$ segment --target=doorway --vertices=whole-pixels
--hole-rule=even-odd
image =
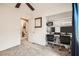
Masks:
[[[28,42],[28,19],[27,19],[23,17],[21,19],[21,40],[27,40]]]

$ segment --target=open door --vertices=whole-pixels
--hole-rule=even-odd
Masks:
[[[21,36],[22,40],[25,40],[23,39],[28,40],[28,20],[24,18],[21,18]]]

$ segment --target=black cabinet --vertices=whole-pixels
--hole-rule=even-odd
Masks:
[[[70,40],[71,40],[70,36],[66,36],[62,35],[60,37],[60,43],[70,45]]]
[[[46,37],[48,42],[49,41],[54,42],[55,38],[54,40],[54,35],[47,34]]]

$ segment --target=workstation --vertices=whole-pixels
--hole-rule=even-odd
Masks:
[[[51,45],[53,47],[57,46],[62,49],[62,47],[63,47],[69,51],[71,50],[71,46],[72,36],[72,20],[71,15],[70,17],[71,12],[65,12],[67,13],[62,13],[55,15],[49,16],[47,19],[47,24],[46,22],[47,29],[46,40],[48,45]],[[65,16],[66,17],[63,16],[64,14]]]

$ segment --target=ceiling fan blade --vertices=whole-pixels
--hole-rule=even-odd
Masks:
[[[35,10],[31,4],[29,3],[25,3],[33,12]]]
[[[18,8],[20,7],[21,3],[17,3],[15,7]]]

